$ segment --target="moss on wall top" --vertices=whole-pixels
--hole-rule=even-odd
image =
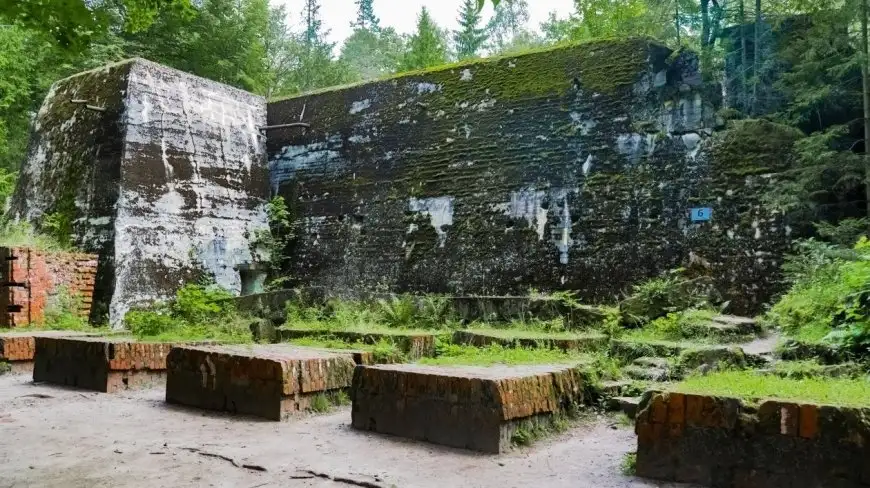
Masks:
[[[550,46],[507,55],[442,65],[425,69],[395,74],[383,79],[330,87],[301,94],[270,100],[274,102],[320,94],[389,83],[423,80],[434,82],[454,78],[458,72],[461,76],[467,71],[474,77],[497,73],[502,74],[505,66],[514,68],[510,80],[499,79],[497,84],[502,91],[491,95],[512,98],[526,95],[559,94],[571,88],[570,78],[566,82],[565,71],[549,73],[566,65],[565,60],[576,64],[576,78],[581,86],[591,92],[611,95],[619,89],[630,85],[637,81],[645,67],[657,58],[664,60],[672,52],[668,47],[650,38],[631,38],[627,39],[604,39]],[[662,53],[661,57],[651,55],[655,53]],[[539,56],[545,52],[548,56]]]

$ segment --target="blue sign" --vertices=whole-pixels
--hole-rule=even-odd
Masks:
[[[691,208],[690,211],[691,221],[695,222],[706,221],[711,220],[712,216],[712,208],[703,207],[705,208]]]

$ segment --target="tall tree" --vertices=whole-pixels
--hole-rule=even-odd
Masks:
[[[443,34],[430,15],[426,7],[422,7],[421,11],[418,16],[416,31],[411,37],[408,44],[408,48],[401,64],[401,69],[408,70],[421,69],[444,63],[447,59],[447,52]]]
[[[373,8],[373,0],[355,0],[355,4],[357,5],[357,17],[356,21],[351,23],[351,27],[377,32],[380,28],[379,19],[375,16]]]
[[[476,7],[474,0],[464,0],[459,13],[459,29],[453,32],[453,38],[456,54],[458,59],[464,59],[476,57],[486,41],[488,36],[485,30],[480,26],[481,20],[480,12]]]
[[[104,1],[82,0],[47,1],[25,0],[8,0],[3,2],[0,16],[25,27],[53,36],[61,47],[77,50],[85,49],[93,39],[113,28],[120,29],[127,32],[139,32],[151,25],[159,13],[171,11],[177,14],[189,14],[192,9],[191,0],[122,0]],[[123,12],[120,26],[113,23],[118,12]]]
[[[507,0],[495,6],[494,13],[487,26],[487,31],[490,41],[490,50],[498,54],[512,49],[519,44],[530,39],[533,35],[528,29],[529,16],[527,0]]]
[[[347,65],[356,78],[364,80],[374,79],[397,71],[405,51],[405,41],[391,26],[374,31],[358,28],[345,40],[341,50],[340,61]]]

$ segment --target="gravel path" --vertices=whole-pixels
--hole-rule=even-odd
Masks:
[[[597,418],[533,447],[497,456],[472,453],[353,430],[348,427],[350,411],[347,407],[328,414],[305,416],[281,424],[165,405],[161,388],[112,396],[53,386],[32,384],[27,376],[0,375],[0,487],[222,487],[355,486],[334,478],[343,478],[385,487],[538,487],[605,488],[675,486],[621,476],[619,466],[625,453],[634,450],[635,439],[631,429],[618,428],[607,418]]]

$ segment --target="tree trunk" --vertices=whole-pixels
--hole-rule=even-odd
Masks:
[[[674,19],[676,30],[676,38],[678,47],[681,43],[681,35],[680,28],[681,30],[680,17],[679,4],[679,0],[675,0],[675,15]]]
[[[861,9],[860,9],[862,32],[861,55],[863,104],[864,124],[864,161],[866,208],[867,216],[870,217],[870,69],[868,69],[868,61],[870,61],[870,41],[868,41],[868,0],[861,0]]]
[[[753,73],[752,104],[751,113],[755,115],[758,103],[758,86],[760,81],[759,54],[761,50],[761,45],[760,36],[762,16],[761,15],[761,0],[755,0],[755,21],[754,34],[753,57]]]
[[[710,43],[709,37],[710,39],[711,26],[709,8],[709,0],[701,0],[701,11],[702,25],[701,44],[702,48],[706,48]]]
[[[749,113],[747,78],[746,74],[748,69],[747,52],[747,42],[745,29],[746,25],[745,12],[745,0],[740,0],[738,7],[740,27],[741,51],[741,67],[740,72],[741,82],[740,93],[741,101],[740,99],[741,108],[744,113]]]

